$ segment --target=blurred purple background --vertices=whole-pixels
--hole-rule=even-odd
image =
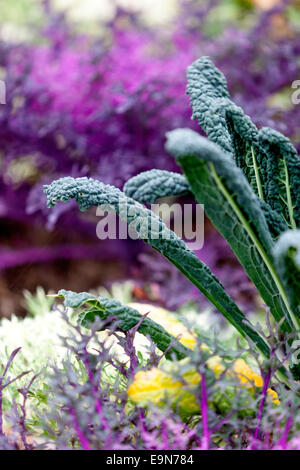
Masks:
[[[203,300],[187,282],[159,256],[152,253],[141,243],[132,241],[99,241],[96,237],[96,223],[95,210],[81,215],[73,203],[59,205],[48,211],[41,186],[61,176],[91,176],[119,187],[129,178],[141,171],[153,168],[179,170],[164,150],[165,132],[178,127],[191,127],[201,131],[191,119],[191,111],[185,91],[187,66],[201,55],[210,55],[226,76],[233,100],[244,108],[258,126],[266,125],[274,127],[289,136],[299,148],[300,136],[298,127],[300,107],[290,105],[291,83],[300,78],[300,21],[293,21],[298,6],[288,2],[276,2],[269,8],[262,2],[183,0],[178,3],[178,12],[168,24],[147,24],[138,13],[117,8],[113,18],[96,26],[90,35],[88,27],[79,28],[63,13],[52,8],[49,1],[40,2],[43,9],[42,21],[27,24],[31,31],[31,40],[14,40],[0,37],[0,71],[6,85],[6,105],[0,105],[0,316],[21,313],[20,296],[24,288],[34,290],[37,285],[56,290],[62,287],[77,290],[86,290],[114,280],[130,277],[135,279],[137,297],[156,301],[173,308],[190,299]],[[253,308],[255,301],[252,287],[226,244],[207,222],[204,248],[198,254],[222,280],[233,297],[248,309]]]

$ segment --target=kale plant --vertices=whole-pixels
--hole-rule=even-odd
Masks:
[[[289,352],[292,335],[297,335],[299,328],[299,287],[300,265],[299,253],[300,241],[300,210],[298,185],[300,180],[300,160],[295,149],[288,139],[270,128],[257,129],[248,116],[230,100],[225,78],[208,57],[203,57],[188,68],[188,92],[195,115],[209,139],[205,138],[190,129],[178,129],[167,134],[167,149],[176,159],[183,171],[184,175],[158,170],[149,171],[132,178],[125,184],[123,192],[116,188],[91,178],[62,178],[44,187],[49,207],[53,206],[59,201],[67,202],[74,198],[83,212],[93,206],[105,205],[107,209],[115,212],[135,230],[139,239],[143,240],[177,267],[208,299],[241,334],[253,343],[266,358],[270,358],[271,346],[263,335],[261,327],[255,327],[237,306],[211,271],[161,219],[138,201],[153,202],[157,197],[191,192],[199,203],[204,204],[206,213],[217,229],[230,245],[270,311],[286,338],[286,347]],[[101,298],[95,299],[88,294],[73,294],[60,291],[67,304],[74,306],[85,303],[89,305],[83,320],[105,315],[106,310],[114,310],[115,306]],[[157,330],[157,326],[152,324],[144,327],[161,349],[165,350],[172,341],[170,337],[164,342],[164,333]],[[132,326],[140,321],[135,312],[118,304],[116,311],[122,322],[128,323]],[[278,367],[277,376],[287,384],[289,373],[284,366]],[[299,379],[298,365],[291,364],[294,378]]]
[[[188,101],[184,95],[186,67],[200,55],[209,55],[230,79],[230,90],[235,99],[253,119],[256,124],[267,123],[299,142],[296,125],[299,120],[300,107],[275,107],[274,96],[282,93],[300,74],[299,60],[300,50],[299,32],[285,15],[287,1],[265,12],[251,14],[251,22],[246,29],[231,23],[215,30],[215,24],[224,16],[221,9],[228,7],[221,0],[189,1],[181,1],[183,6],[174,25],[153,30],[140,24],[138,17],[118,10],[116,18],[107,26],[105,38],[100,33],[95,37],[77,33],[64,17],[47,8],[44,31],[36,30],[34,43],[0,42],[0,67],[5,73],[7,88],[7,105],[0,107],[1,172],[0,177],[0,218],[9,231],[1,248],[0,269],[6,269],[30,263],[44,263],[59,259],[87,258],[114,259],[117,251],[110,241],[98,243],[93,226],[88,217],[79,218],[73,203],[46,211],[42,198],[42,185],[62,176],[89,176],[119,187],[131,176],[154,167],[169,170],[175,170],[174,160],[164,151],[164,134],[175,127],[196,127],[191,123]],[[118,255],[132,262],[136,255],[132,245],[120,240]],[[52,232],[53,236],[41,245],[40,237],[32,235],[32,225]],[[274,24],[278,16],[285,24],[282,36],[274,34],[279,31]]]

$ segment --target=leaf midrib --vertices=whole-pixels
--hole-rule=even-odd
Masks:
[[[246,231],[248,235],[255,245],[269,272],[277,288],[284,303],[289,314],[290,318],[296,330],[299,330],[299,325],[298,320],[293,312],[290,307],[289,302],[281,282],[277,275],[276,271],[263,247],[259,241],[251,227],[239,208],[230,194],[219,176],[216,171],[215,166],[212,162],[208,162],[209,168],[217,186],[232,208],[236,214]]]

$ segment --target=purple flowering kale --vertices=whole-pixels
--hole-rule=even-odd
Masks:
[[[68,351],[67,357],[60,363],[44,368],[41,372],[46,382],[47,392],[37,404],[33,399],[32,384],[36,377],[31,373],[24,387],[18,389],[19,396],[15,399],[11,409],[4,414],[6,426],[0,429],[0,448],[10,450],[76,450],[224,450],[243,449],[248,450],[299,449],[299,385],[292,391],[276,385],[277,392],[270,388],[277,365],[276,361],[258,362],[263,386],[249,383],[244,379],[254,377],[259,378],[240,356],[248,352],[258,359],[253,351],[223,349],[216,339],[206,338],[209,345],[204,349],[203,338],[194,336],[198,343],[190,359],[171,364],[158,352],[153,343],[138,353],[134,340],[137,332],[136,326],[122,334],[120,323],[114,315],[103,321],[98,317],[84,329],[71,324],[66,312],[61,312],[69,329],[68,336],[62,338],[62,344]],[[19,349],[12,353],[8,363],[0,367],[0,372],[4,377]],[[85,294],[66,293],[80,304]],[[6,378],[0,386],[0,392],[8,384],[21,377]],[[171,397],[179,382],[180,389],[175,404]],[[270,330],[274,343],[274,351],[282,346]],[[189,373],[193,378],[201,373],[201,380],[189,383]],[[162,393],[170,380],[172,385],[167,396]],[[154,374],[150,389],[145,377]],[[97,331],[106,329],[107,336],[100,337]],[[138,401],[138,391],[142,392],[145,400]],[[236,369],[234,375],[232,367],[240,362],[240,368]],[[80,314],[86,314],[84,306]],[[115,339],[113,348],[110,339]],[[160,382],[161,373],[165,380]]]
[[[201,5],[197,2],[183,3],[183,12],[173,26],[166,32],[164,28],[149,29],[141,26],[134,16],[118,11],[116,18],[107,28],[107,36],[97,39],[73,32],[64,18],[48,11],[48,23],[38,44],[0,43],[0,65],[6,71],[7,104],[0,107],[1,180],[0,185],[0,220],[19,232],[0,250],[0,269],[61,258],[112,258],[124,256],[126,262],[135,259],[142,245],[126,241],[100,241],[96,238],[95,219],[90,213],[87,217],[79,216],[72,202],[47,210],[42,185],[63,176],[91,176],[118,187],[135,174],[154,167],[162,169],[177,170],[174,161],[164,150],[164,136],[167,131],[179,127],[194,127],[185,91],[185,69],[194,59],[204,54],[210,55],[228,78],[229,90],[234,101],[240,103],[256,124],[271,125],[297,141],[295,126],[300,112],[297,106],[288,109],[269,107],[272,98],[299,77],[300,34],[284,15],[284,5],[254,16],[252,28],[239,29],[234,25],[225,26],[220,34],[212,35],[210,29],[216,1],[211,1]],[[42,244],[38,237],[30,243],[24,241],[23,233],[43,229],[55,233],[55,242]],[[284,34],[276,38],[276,22],[279,17],[283,19],[285,26]],[[122,15],[126,21],[119,21]]]

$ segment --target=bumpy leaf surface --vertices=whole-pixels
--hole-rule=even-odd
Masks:
[[[261,146],[265,149],[266,155],[265,161],[267,166],[266,170],[264,174],[266,200],[274,210],[281,214],[289,227],[295,229],[300,226],[300,193],[299,189],[300,183],[300,159],[296,150],[288,139],[277,131],[265,127],[260,130],[259,135],[259,141]]]
[[[283,233],[274,248],[274,255],[276,266],[290,298],[292,306],[297,313],[298,317],[300,317],[300,230],[289,230]]]
[[[187,92],[190,96],[191,103],[193,110],[193,118],[196,118],[203,129],[212,142],[216,143],[222,148],[225,153],[230,155],[234,160],[237,166],[242,169],[250,184],[256,194],[263,193],[263,188],[260,188],[261,184],[256,166],[262,161],[262,153],[258,143],[258,130],[249,117],[245,115],[242,109],[234,104],[230,99],[227,87],[226,79],[223,74],[219,71],[208,57],[202,57],[189,67],[187,73],[188,83],[187,88]]]
[[[138,331],[146,336],[149,336],[157,346],[163,352],[167,350],[166,357],[170,359],[174,357],[181,359],[185,357],[190,353],[189,349],[181,344],[161,326],[147,317],[143,317],[134,309],[128,306],[124,306],[119,302],[113,299],[102,297],[97,297],[87,292],[77,293],[70,291],[60,290],[57,295],[63,298],[66,307],[77,308],[87,305],[91,308],[83,311],[80,317],[81,323],[84,327],[88,327],[98,318],[104,321],[111,317],[118,321],[118,328],[125,333],[140,323]]]
[[[174,155],[182,167],[197,201],[204,205],[206,213],[219,231],[226,239],[234,251],[276,319],[279,321],[286,318],[282,328],[288,331],[297,324],[292,312],[281,281],[274,268],[272,257],[273,242],[268,229],[266,220],[258,199],[252,190],[241,170],[235,165],[233,160],[223,152],[221,148],[190,129],[179,129],[168,134],[167,150]]]
[[[211,272],[176,234],[169,229],[158,216],[131,198],[126,197],[122,192],[113,186],[105,185],[99,181],[88,178],[76,178],[66,177],[58,180],[44,187],[49,207],[54,205],[59,201],[66,202],[70,199],[75,199],[81,210],[86,210],[91,206],[97,206],[105,204],[107,209],[116,212],[121,218],[127,222],[130,228],[135,230],[138,237],[148,243],[168,259],[189,279],[196,285],[199,289],[236,328],[242,335],[250,338],[267,357],[269,353],[268,346],[223,288],[220,282]]]
[[[174,196],[188,193],[190,190],[189,185],[186,179],[183,175],[173,172],[162,170],[153,169],[139,174],[128,180],[124,186],[123,190],[126,195],[142,203],[154,203],[158,198],[170,196]]]
[[[298,189],[300,181],[300,159],[295,149],[290,141],[280,133],[268,128],[264,128],[259,131],[242,109],[235,105],[230,99],[225,78],[208,57],[202,57],[189,67],[187,73],[188,81],[187,92],[190,96],[193,110],[193,117],[197,119],[209,138],[220,146],[225,154],[231,155],[237,166],[242,170],[254,192],[265,202],[263,209],[266,213],[268,224],[274,240],[288,227],[294,229],[300,226],[300,193]]]

